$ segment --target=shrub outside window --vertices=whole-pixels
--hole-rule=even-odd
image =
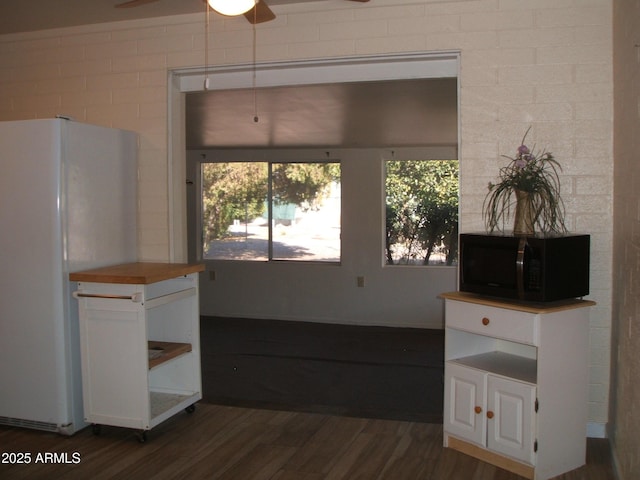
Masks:
[[[385,182],[386,214],[385,259],[387,265],[453,265],[457,263],[458,241],[458,160],[391,160],[385,162],[386,171]]]

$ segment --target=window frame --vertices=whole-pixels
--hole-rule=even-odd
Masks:
[[[458,206],[455,234],[457,238],[459,230],[460,220],[460,160],[456,154],[454,158],[446,158],[451,155],[444,155],[443,158],[436,158],[432,154],[423,159],[421,155],[397,155],[397,151],[392,151],[392,155],[386,157],[382,159],[382,186],[381,204],[383,223],[381,230],[383,259],[382,257],[383,268],[389,268],[396,269],[404,267],[407,268],[457,268],[457,257],[459,253],[459,248],[456,240],[456,258],[452,264],[442,263],[430,263],[426,264],[416,263],[389,263],[387,255],[387,239],[388,233],[387,229],[388,225],[387,218],[387,182],[388,162],[429,162],[452,161],[457,162]]]
[[[196,191],[193,195],[188,194],[187,211],[192,210],[192,214],[187,216],[189,252],[189,261],[206,262],[273,263],[279,263],[333,265],[341,265],[343,252],[342,235],[340,235],[340,246],[339,259],[335,261],[307,260],[300,260],[284,258],[274,258],[273,247],[273,201],[267,201],[267,212],[269,225],[268,232],[268,250],[266,259],[249,260],[229,258],[208,258],[204,256],[203,233],[202,171],[201,166],[206,163],[243,163],[258,162],[267,164],[268,176],[268,198],[272,200],[272,183],[271,178],[273,165],[288,163],[313,163],[336,164],[340,165],[340,175],[342,183],[342,163],[339,157],[326,150],[300,148],[302,149],[211,149],[199,155],[199,160],[188,162],[187,171],[187,177],[194,180],[187,180],[187,184],[195,187]],[[342,214],[343,204],[341,195],[340,202],[340,230],[342,233]],[[195,205],[188,206],[193,201]]]

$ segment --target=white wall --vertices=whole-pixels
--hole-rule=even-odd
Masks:
[[[340,160],[342,201],[341,220],[341,261],[340,265],[299,262],[257,262],[207,261],[207,272],[201,276],[201,313],[207,315],[373,325],[431,328],[442,328],[443,316],[443,303],[437,297],[441,292],[456,290],[456,267],[384,266],[384,160],[392,158],[391,152],[380,149],[327,149],[317,151],[305,150],[306,159],[324,160],[329,153],[331,160]],[[427,159],[429,148],[394,149],[394,159]],[[199,166],[199,160],[206,151],[188,151],[189,164]],[[281,160],[301,159],[297,149],[291,153],[283,151],[275,156]],[[365,287],[357,287],[357,276],[364,276]],[[225,150],[217,150],[218,157],[225,158]],[[209,271],[215,272],[215,280],[210,279]],[[406,150],[411,152],[410,156],[403,157]],[[425,156],[414,156],[422,150]]]
[[[595,430],[607,422],[612,284],[612,21],[612,0],[373,0],[366,4],[331,0],[277,8],[278,20],[258,27],[260,61],[281,61],[444,50],[461,52],[461,154],[461,227],[464,232],[482,228],[481,207],[488,183],[504,163],[499,155],[512,153],[526,128],[532,124],[531,140],[552,151],[563,165],[563,192],[570,230],[592,233],[591,299],[599,302],[591,317],[591,361],[590,420]],[[139,241],[142,260],[168,260],[171,256],[169,195],[168,180],[168,70],[203,65],[205,23],[199,14],[171,18],[90,26],[0,37],[0,120],[48,117],[63,112],[84,121],[134,130],[140,133]],[[252,33],[244,19],[214,19],[210,64],[250,63]]]

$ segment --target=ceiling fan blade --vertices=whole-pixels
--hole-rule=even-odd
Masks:
[[[251,9],[244,14],[248,21],[253,24],[262,23],[273,20],[277,17],[274,13],[265,2],[264,0],[259,0],[253,9]]]
[[[129,1],[115,5],[115,8],[126,8],[137,7],[148,3],[152,3],[157,1],[159,0],[129,0]]]

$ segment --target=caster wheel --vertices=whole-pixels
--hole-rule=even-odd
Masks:
[[[147,436],[146,431],[142,430],[144,431],[139,432],[139,434],[137,435],[139,443],[145,443],[147,440]]]
[[[185,411],[190,414],[194,413],[196,408],[195,404],[193,404],[185,408]]]
[[[101,425],[97,424],[92,424],[92,433],[97,436],[101,434]]]

